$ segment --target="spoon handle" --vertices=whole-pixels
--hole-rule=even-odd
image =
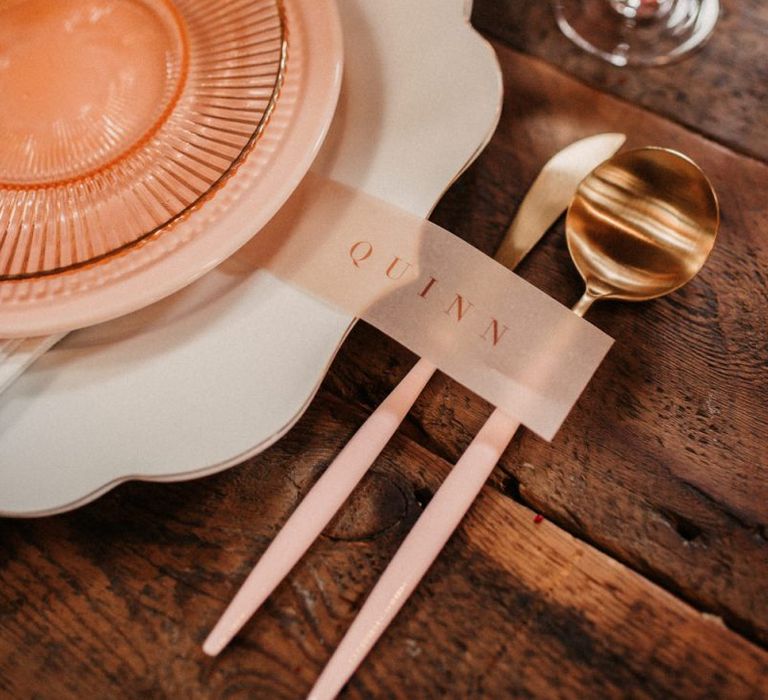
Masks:
[[[420,359],[377,409],[371,414],[325,471],[296,509],[267,549],[205,641],[203,651],[210,655],[216,655],[223,649],[290,571],[320,534],[348,497],[391,438],[435,371],[435,366],[425,359]]]
[[[473,502],[517,430],[519,422],[496,409],[474,439],[431,500],[389,564],[308,696],[308,700],[330,700],[340,691],[406,601],[439,553]]]

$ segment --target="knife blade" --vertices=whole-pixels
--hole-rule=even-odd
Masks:
[[[510,269],[514,269],[566,209],[579,184],[593,169],[616,153],[626,140],[626,135],[619,133],[603,133],[581,139],[564,148],[553,156],[544,166],[525,196],[495,256],[496,260]]]

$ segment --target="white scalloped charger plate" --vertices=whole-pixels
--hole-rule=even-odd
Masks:
[[[0,514],[26,516],[49,514],[82,505],[119,483],[131,479],[170,481],[202,476],[232,466],[261,451],[287,432],[306,408],[354,320],[249,265],[237,253],[200,280],[163,301],[119,319],[72,334],[34,364],[0,399]],[[469,26],[467,0],[338,0],[344,33],[345,73],[338,111],[314,169],[425,217],[448,186],[485,146],[498,121],[501,104],[501,74],[492,48]]]

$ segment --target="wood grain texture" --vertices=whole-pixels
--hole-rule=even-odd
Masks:
[[[0,578],[0,691],[8,697],[80,698],[84,697],[299,698],[306,692],[424,503],[446,475],[449,465],[405,436],[397,436],[343,512],[228,650],[218,659],[205,658],[199,647],[210,626],[295,503],[362,420],[364,413],[324,391],[291,435],[268,452],[225,474],[180,485],[131,484],[74,513],[42,520],[3,523]],[[576,697],[587,691],[592,697],[758,698],[768,679],[768,654],[553,524],[534,522],[534,512],[492,489],[487,489],[422,585],[344,693],[347,698],[431,698]]]
[[[537,170],[555,150],[584,135],[609,130],[628,130],[631,145],[665,145],[683,150],[705,167],[720,195],[724,223],[713,256],[699,277],[676,295],[643,305],[597,305],[590,319],[618,341],[553,444],[526,434],[515,440],[466,520],[417,591],[343,693],[345,698],[768,698],[768,475],[765,446],[768,441],[768,167],[630,102],[587,86],[544,63],[497,43],[507,93],[500,128],[483,156],[448,193],[432,218],[492,254]],[[225,605],[300,498],[366,416],[414,363],[413,355],[362,323],[354,329],[306,416],[284,439],[258,457],[215,477],[182,484],[127,484],[72,514],[38,520],[0,522],[0,698],[299,698],[309,689],[391,555],[491,408],[442,374],[433,379],[408,420],[335,521],[229,649],[214,661],[203,656],[200,645]],[[569,262],[560,222],[518,272],[568,305],[580,295],[580,283]],[[693,102],[702,96],[680,73],[675,79]],[[753,148],[738,134],[740,152]],[[477,1],[477,12],[488,11],[489,2]]]
[[[762,0],[720,0],[721,16],[710,39],[701,49],[684,60],[665,67],[627,70],[614,67],[580,50],[560,33],[555,23],[550,0],[474,0],[473,22],[479,28],[521,51],[544,59],[602,91],[606,91],[648,108],[739,151],[764,160],[768,159],[768,81],[768,4]]]

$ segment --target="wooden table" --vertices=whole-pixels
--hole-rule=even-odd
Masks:
[[[768,58],[768,5],[762,0],[724,0],[723,17],[710,44],[692,58],[665,69],[620,71],[574,49],[557,33],[544,0],[477,0],[473,22],[493,40],[504,72],[506,96],[500,128],[486,152],[444,198],[434,219],[491,254],[539,167],[559,146],[592,132],[624,130],[631,146],[659,144],[684,150],[709,173],[721,198],[722,228],[712,259],[693,283],[671,297],[642,305],[607,303],[596,308],[590,319],[618,341],[553,444],[527,434],[515,440],[459,531],[343,694],[348,698],[503,698],[509,697],[768,698]],[[11,698],[298,698],[308,690],[406,532],[491,409],[445,376],[437,376],[361,487],[321,539],[225,653],[214,661],[203,656],[199,645],[237,587],[314,479],[415,360],[408,352],[362,323],[348,339],[316,399],[295,429],[268,452],[218,476],[176,485],[129,483],[70,515],[0,524],[0,696]],[[566,304],[576,300],[581,285],[569,262],[560,222],[518,272]]]

